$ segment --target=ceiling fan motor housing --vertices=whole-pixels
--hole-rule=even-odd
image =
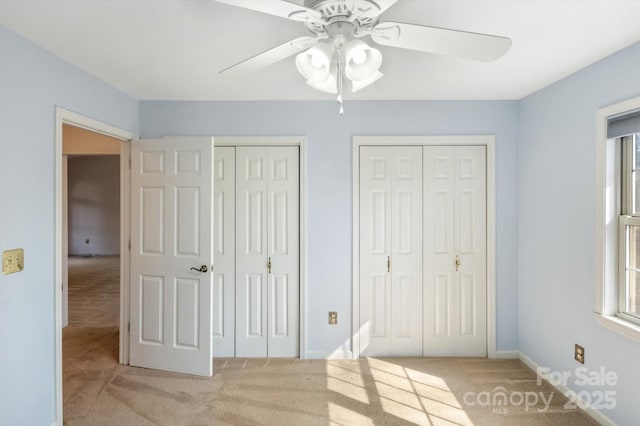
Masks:
[[[354,38],[357,32],[359,27],[357,23],[352,23],[341,18],[337,17],[338,18],[332,18],[330,22],[326,27],[325,33],[334,44],[335,48],[340,48]]]
[[[333,36],[329,31],[336,32],[336,29],[331,30],[331,27],[340,22],[349,24],[353,26],[352,35],[357,35],[360,28],[371,29],[378,24],[379,20],[378,13],[367,13],[370,12],[379,11],[379,7],[371,0],[305,0],[304,5],[322,14],[322,16],[329,24],[324,24],[317,22],[304,22],[307,29],[314,34]],[[354,13],[358,16],[356,19],[351,18]],[[370,14],[375,16],[369,16]]]

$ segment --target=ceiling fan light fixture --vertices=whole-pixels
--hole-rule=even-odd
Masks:
[[[332,47],[325,43],[320,42],[296,56],[296,66],[301,75],[306,79],[315,83],[320,83],[324,81],[329,77],[333,53]]]
[[[354,64],[359,65],[363,64],[366,61],[367,57],[367,53],[362,50],[357,50],[353,55],[352,60]]]
[[[382,55],[380,51],[367,45],[366,43],[359,39],[354,39],[347,44],[345,51],[345,76],[350,80],[354,82],[367,80],[376,74],[380,69],[382,62]]]
[[[306,83],[315,89],[326,93],[335,94],[338,92],[337,75],[337,65],[334,63],[332,63],[329,72],[324,80],[320,81],[315,81],[308,79]]]
[[[383,72],[377,71],[374,75],[369,78],[365,80],[355,81],[352,82],[352,92],[354,93],[374,83],[384,76]]]
[[[335,80],[329,79],[326,81],[321,83],[317,83],[307,79],[307,84],[316,90],[331,94],[337,94],[337,84]]]

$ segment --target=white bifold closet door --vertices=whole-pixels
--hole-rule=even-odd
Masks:
[[[213,312],[212,335],[213,357],[233,357],[235,353],[235,222],[236,215],[235,204],[235,147],[214,147],[215,155],[213,176],[214,180],[214,260],[215,264],[213,288]]]
[[[236,357],[299,357],[299,153],[298,147],[236,147]]]
[[[424,181],[424,326],[424,356],[486,356],[487,351],[486,342],[487,319],[486,306],[486,162],[485,146],[431,146],[423,147]]]
[[[422,349],[422,147],[372,147],[362,146],[360,150],[360,310],[360,328],[361,344],[360,351],[362,356],[421,356]]]

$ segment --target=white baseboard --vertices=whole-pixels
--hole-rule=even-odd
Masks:
[[[616,426],[616,423],[611,420],[600,411],[592,408],[583,409],[587,414],[602,425],[609,426]],[[537,374],[538,370],[541,367],[530,358],[523,353],[519,352],[519,359]],[[549,381],[547,376],[543,374],[540,377],[547,382],[559,392],[564,395],[569,391],[571,391],[571,389],[565,385],[561,384],[555,385]]]
[[[332,352],[326,351],[307,351],[306,355],[306,359],[353,359],[353,355],[352,351],[341,350],[337,350]]]
[[[512,350],[510,351],[496,351],[495,355],[495,359],[518,359],[520,358],[520,354],[518,351]]]

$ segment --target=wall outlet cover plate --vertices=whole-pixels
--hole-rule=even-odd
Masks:
[[[2,272],[4,275],[13,273],[20,272],[24,269],[24,249],[13,249],[9,250],[3,251],[2,256]]]
[[[584,347],[581,346],[577,344],[575,344],[574,357],[577,362],[584,364]]]

